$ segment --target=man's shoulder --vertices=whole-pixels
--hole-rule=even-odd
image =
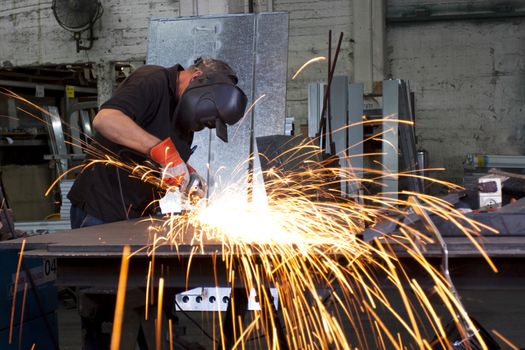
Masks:
[[[157,86],[164,86],[169,82],[169,77],[168,70],[164,67],[156,65],[143,65],[132,72],[119,86],[119,90],[133,88],[138,88],[142,89],[145,87],[154,88]]]
[[[164,67],[157,65],[144,65],[133,71],[134,72],[130,75],[133,76],[152,77],[165,76],[167,71],[168,70]]]

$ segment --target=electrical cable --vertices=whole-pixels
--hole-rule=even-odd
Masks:
[[[117,167],[115,167],[117,175],[117,178],[120,196],[121,201],[126,218],[126,220],[129,220],[129,217],[127,209],[125,203],[122,186],[120,177],[119,168]]]
[[[126,218],[126,220],[129,220],[128,210],[125,203],[123,192],[119,169],[116,165],[115,167],[117,174],[117,180],[119,188],[119,192],[121,201]],[[134,155],[139,157],[144,158],[144,155],[140,153],[130,149],[122,149],[118,151],[118,154],[119,158],[125,158],[123,154],[128,153],[133,156]]]

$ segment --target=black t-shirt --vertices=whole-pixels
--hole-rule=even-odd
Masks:
[[[135,121],[143,129],[162,140],[170,136],[183,160],[187,161],[191,153],[190,149],[193,138],[193,132],[181,128],[174,115],[177,102],[176,93],[178,72],[183,69],[179,64],[167,69],[160,66],[147,65],[137,69],[120,85],[113,96],[101,106],[101,109],[107,108],[118,109]],[[80,173],[68,195],[71,202],[83,209],[87,213],[108,223],[153,214],[158,207],[153,202],[161,196],[160,189],[132,176],[129,172],[115,166],[102,163],[94,163]],[[109,155],[128,164],[142,164],[147,160],[145,156],[108,140],[98,133],[92,142],[88,161],[95,159],[103,159],[104,155]]]

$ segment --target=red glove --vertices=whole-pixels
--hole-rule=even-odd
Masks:
[[[162,165],[162,180],[170,186],[176,186],[185,189],[188,185],[190,176],[188,168],[184,161],[181,158],[176,148],[171,139],[169,137],[152,147],[149,153],[151,159]]]

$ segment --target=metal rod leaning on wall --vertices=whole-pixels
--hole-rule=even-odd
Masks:
[[[335,71],[335,66],[333,69],[331,65],[332,63],[332,58],[331,54],[332,48],[332,32],[333,31],[329,30],[328,49],[328,60],[327,79],[328,82],[330,79],[330,84],[327,84],[325,93],[328,97],[327,102],[326,100],[327,106],[328,132],[328,143],[330,147],[330,155],[334,155],[335,151],[335,147],[332,142],[332,126],[331,103],[331,83],[330,77],[332,75],[332,71]],[[323,142],[327,142],[324,139]]]
[[[326,118],[325,114],[327,110],[327,105],[329,94],[325,93],[323,100],[323,106],[319,123],[318,133],[317,133],[316,137],[321,141],[321,135],[325,138],[327,134],[325,130]],[[331,84],[333,77],[337,60],[340,50],[341,43],[342,43],[343,34],[341,31],[336,51],[334,57],[334,61],[332,65],[332,69],[330,71],[329,78],[327,83],[328,87]],[[325,153],[325,147],[322,142],[320,142],[320,147],[322,152]]]

